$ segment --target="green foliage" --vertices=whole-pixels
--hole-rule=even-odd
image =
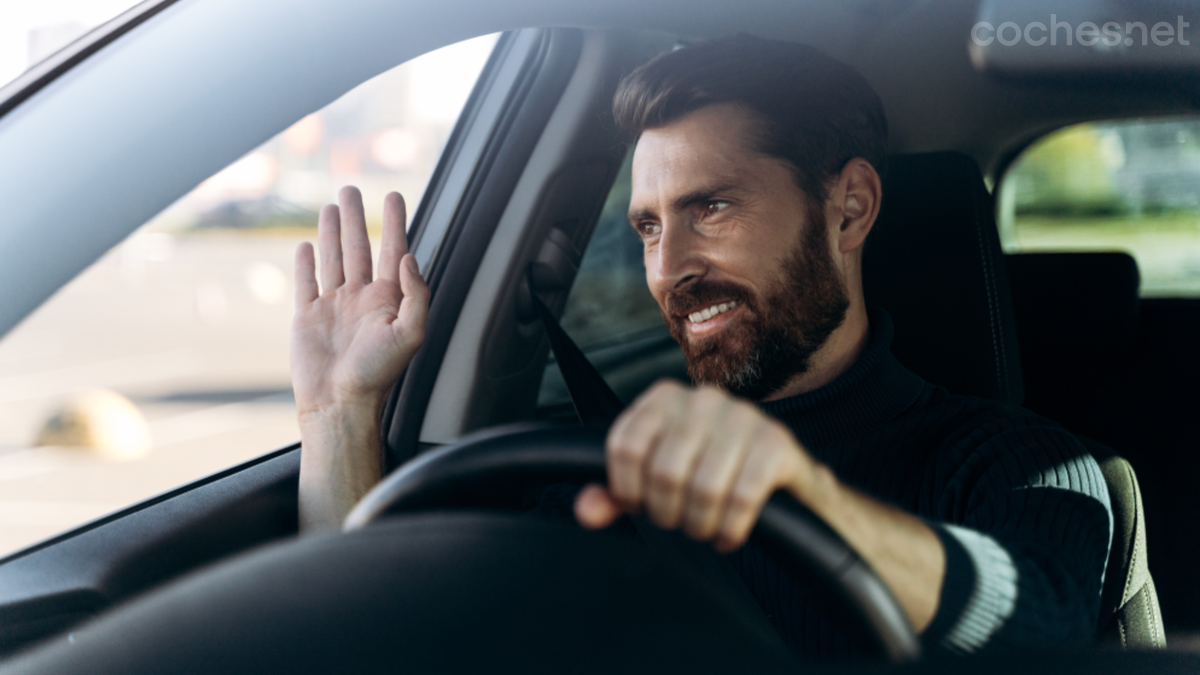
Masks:
[[[1021,156],[1006,178],[1016,183],[1016,211],[1018,215],[1033,214],[1060,216],[1101,216],[1125,213],[1128,209],[1124,196],[1117,186],[1113,173],[1124,164],[1124,150],[1120,136],[1091,124],[1080,124],[1058,131],[1037,142]]]

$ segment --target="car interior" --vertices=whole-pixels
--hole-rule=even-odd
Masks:
[[[148,186],[136,205],[108,209],[63,268],[37,276],[33,294],[43,297],[189,187],[320,105],[397,62],[463,37],[504,30],[447,145],[409,229],[410,245],[432,290],[427,339],[384,409],[389,470],[478,432],[514,424],[578,425],[577,413],[531,297],[541,300],[625,404],[660,377],[686,378],[681,358],[646,293],[621,295],[645,282],[625,218],[629,145],[613,126],[609,102],[621,76],[656,53],[708,36],[740,31],[812,44],[861,71],[885,102],[892,137],[882,210],[863,255],[867,302],[887,309],[895,324],[894,353],[910,370],[950,390],[1025,406],[1074,432],[1101,463],[1115,519],[1096,641],[1099,654],[980,662],[978,668],[1076,671],[1106,665],[1123,672],[1196,667],[1186,648],[1200,635],[1200,586],[1194,579],[1200,494],[1190,485],[1200,472],[1195,412],[1200,405],[1199,298],[1140,298],[1138,263],[1126,252],[1003,253],[996,223],[994,192],[1020,151],[1053,130],[1084,121],[1196,114],[1198,88],[1192,68],[1061,70],[1052,63],[1010,62],[965,48],[969,28],[993,3],[867,1],[843,5],[759,3],[740,13],[707,2],[701,12],[678,0],[573,12],[562,3],[529,0],[501,9],[471,6],[470,20],[445,21],[430,2],[428,16],[355,5],[336,25],[393,22],[412,44],[367,46],[339,67],[317,68],[314,87],[298,93],[280,84],[314,69],[310,56],[285,67],[274,56],[295,54],[335,9],[319,9],[241,54],[262,67],[277,94],[253,91],[254,74],[230,75],[197,36],[229,19],[237,2],[145,2],[143,13],[58,56],[0,115],[0,157],[38,141],[74,105],[67,85],[98,87],[122,77],[121,59],[156,57],[192,76],[199,91],[179,104],[136,92],[158,124],[105,149],[107,159],[141,157],[149,170],[173,165],[164,143],[201,159]],[[311,672],[346,662],[368,672],[404,658],[417,670],[501,662],[541,670],[571,662],[588,671],[673,663],[659,658],[731,630],[729,651],[699,652],[682,667],[709,670],[724,662],[782,671],[796,666],[741,601],[659,566],[632,580],[610,577],[617,564],[636,566],[641,555],[571,530],[484,510],[393,518],[351,534],[297,538],[296,500],[300,450],[299,442],[106,516],[0,560],[0,670],[7,672],[208,672],[225,668]],[[669,604],[675,611],[641,613],[629,631],[680,619],[679,629],[612,656],[604,646],[630,633],[558,629],[557,602],[596,603],[618,595],[639,607]],[[232,46],[277,20],[269,11],[254,9],[228,37]],[[555,564],[606,577],[605,585],[581,587]],[[580,300],[577,287],[590,273],[610,294]],[[343,653],[355,630],[368,632],[360,662]],[[91,131],[108,129],[121,107],[92,115]],[[303,585],[331,570],[342,571],[355,582]],[[98,176],[104,165],[83,163],[65,182]],[[536,550],[537,565],[495,541]],[[177,58],[172,29],[193,50]],[[349,31],[333,42],[363,44],[362,35]],[[16,247],[6,255],[38,259],[33,249]],[[427,580],[424,587],[405,580],[403,570]],[[106,61],[108,45],[130,46]],[[1085,15],[1097,5],[1065,3]],[[509,580],[496,569],[526,570]],[[130,168],[113,181],[139,179]]]

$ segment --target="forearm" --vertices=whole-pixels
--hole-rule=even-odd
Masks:
[[[350,403],[315,412],[300,414],[300,425],[302,446],[299,488],[299,517],[301,530],[307,532],[338,528],[351,509],[381,478],[380,417],[382,402],[366,401],[358,403]]]
[[[928,627],[937,612],[946,566],[945,552],[937,534],[921,519],[893,506],[886,504],[845,485],[826,467],[819,465],[811,479],[812,483],[804,492],[791,490],[836,530],[872,567],[889,587],[910,618],[914,628],[919,633]],[[821,497],[806,499],[802,494]]]

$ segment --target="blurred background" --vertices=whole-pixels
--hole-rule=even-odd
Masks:
[[[1041,138],[1020,155],[1003,178],[997,198],[997,218],[1005,251],[1070,251],[1097,250],[1127,251],[1138,261],[1142,297],[1200,297],[1200,121],[1191,117],[1149,120],[1135,119],[1075,125]]]
[[[372,238],[378,237],[383,194],[398,189],[414,212],[440,152],[496,39],[489,35],[428,54],[370,80],[323,109],[308,116],[204,182],[95,263],[0,341],[0,556],[117,509],[299,440],[288,370],[288,334],[292,313],[292,258],[298,242],[315,240],[316,213],[346,183],[363,189]],[[33,2],[0,2],[0,86],[17,77],[28,67],[135,4],[126,0],[40,0]]]

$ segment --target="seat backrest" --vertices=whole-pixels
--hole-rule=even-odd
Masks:
[[[1119,252],[1013,253],[1005,256],[1013,301],[1024,382],[1026,407],[1056,421],[1072,431],[1128,453],[1135,463],[1141,459],[1140,448],[1129,447],[1128,421],[1131,366],[1136,360],[1140,303],[1138,295],[1139,275],[1136,261],[1126,253]]]
[[[1060,369],[1064,367],[1078,367],[1094,370],[1095,359],[1113,355],[1132,348],[1137,332],[1139,313],[1139,273],[1136,261],[1127,252],[1071,252],[1067,253],[1026,253],[1005,255],[1013,302],[1028,395],[1031,370]]]
[[[1102,433],[1109,416],[1115,413],[1105,404],[1114,397],[1110,363],[1122,360],[1133,346],[1137,331],[1139,277],[1136,262],[1129,254],[1114,252],[1032,253],[1006,256],[1030,408],[1065,424],[1073,431],[1084,434]],[[1113,537],[1102,591],[1097,640],[1126,648],[1165,647],[1165,635],[1158,600],[1148,565],[1144,506],[1133,466],[1108,447],[1083,436],[1078,436],[1100,465],[1109,493],[1113,519]]]
[[[990,196],[975,161],[962,154],[949,152],[895,156],[889,160],[880,215],[866,243],[863,266],[864,293],[868,304],[883,307],[892,317],[895,327],[892,352],[910,370],[954,393],[981,396],[1019,405],[1023,397],[1021,370],[1008,283]]]
[[[1127,649],[1160,648],[1166,646],[1165,632],[1155,588],[1148,566],[1144,513],[1141,494],[1135,474],[1130,464],[1103,445],[1082,437],[1080,439],[1098,461],[1109,492],[1113,518],[1113,536],[1101,598],[1101,608],[1096,630],[1099,643],[1115,645]]]

